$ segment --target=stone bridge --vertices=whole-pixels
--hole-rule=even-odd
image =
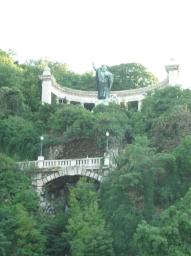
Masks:
[[[42,156],[36,161],[21,162],[17,162],[17,166],[22,170],[29,170],[30,174],[31,174],[32,184],[38,193],[41,194],[43,193],[43,188],[49,183],[61,177],[68,176],[83,176],[91,178],[101,182],[103,177],[108,173],[109,168],[111,165],[109,155],[105,155],[104,157],[87,158],[71,159],[47,160],[44,160]]]

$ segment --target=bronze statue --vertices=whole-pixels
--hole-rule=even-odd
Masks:
[[[108,71],[107,67],[104,65],[98,68],[95,67],[94,63],[93,62],[93,67],[96,72],[96,81],[98,93],[98,99],[105,99],[109,98],[110,94],[111,86],[112,88],[113,79],[113,75],[112,73]]]

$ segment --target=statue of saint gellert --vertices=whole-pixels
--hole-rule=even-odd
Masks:
[[[96,72],[96,82],[98,93],[98,99],[105,99],[109,98],[110,94],[110,92],[113,82],[113,75],[112,73],[108,71],[107,67],[104,65],[98,68],[97,69],[93,63],[93,67]]]

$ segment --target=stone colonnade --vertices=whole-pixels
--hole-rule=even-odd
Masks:
[[[100,104],[108,105],[110,102],[114,102],[118,104],[124,104],[128,109],[128,104],[133,102],[137,102],[137,109],[141,111],[142,102],[143,100],[149,92],[169,86],[173,86],[178,84],[179,65],[173,64],[166,66],[167,76],[165,80],[158,84],[142,88],[130,90],[115,91],[111,91],[110,98],[105,100],[101,100],[97,99],[97,91],[85,91],[72,89],[59,85],[56,81],[51,73],[50,68],[46,67],[43,72],[43,74],[39,77],[42,81],[42,91],[41,100],[42,104],[51,104],[53,94],[56,98],[56,102],[60,104],[78,104],[91,110],[94,107]]]

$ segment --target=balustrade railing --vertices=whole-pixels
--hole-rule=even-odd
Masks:
[[[38,161],[29,161],[27,162],[18,162],[16,163],[17,165],[20,169],[24,169],[32,167],[36,168],[37,166],[38,168]]]
[[[67,159],[49,160],[29,161],[27,162],[17,162],[17,164],[20,169],[31,168],[45,168],[60,167],[79,166],[84,166],[92,168],[96,168],[100,167],[102,159],[103,159],[102,157],[90,158],[86,157],[88,158],[71,159]]]

